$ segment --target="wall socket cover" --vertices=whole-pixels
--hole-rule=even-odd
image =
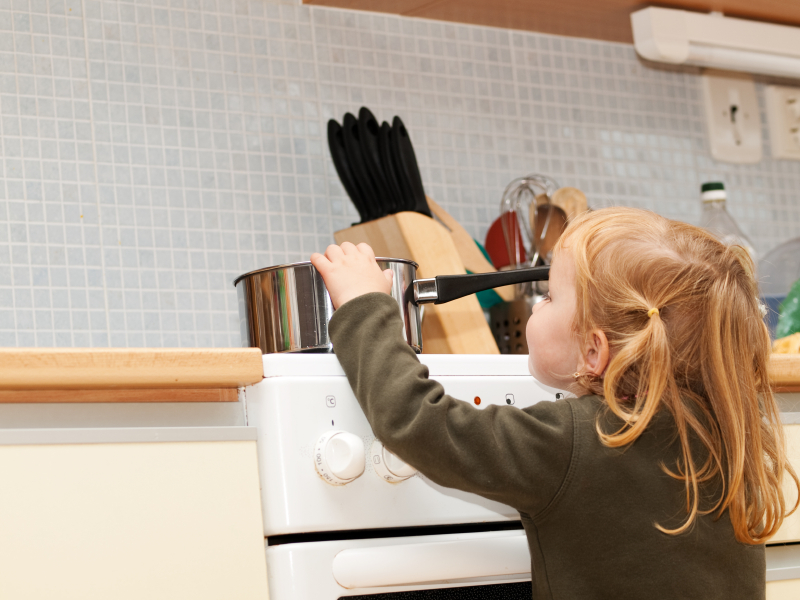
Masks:
[[[767,86],[765,94],[767,106],[767,110],[772,156],[778,158],[800,160],[800,88],[777,86]]]
[[[734,163],[758,163],[762,157],[761,125],[758,102],[755,85],[752,79],[745,77],[711,74],[701,76],[706,117],[711,153],[716,160]]]

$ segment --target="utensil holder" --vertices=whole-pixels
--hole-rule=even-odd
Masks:
[[[430,278],[438,275],[465,274],[465,269],[449,231],[431,218],[415,212],[401,212],[335,232],[335,242],[368,243],[377,256],[409,259],[419,264],[417,278]],[[444,304],[426,306],[422,325],[423,353],[450,354],[498,354],[499,350],[476,296],[472,295]]]
[[[530,298],[522,298],[514,301],[499,303],[489,308],[489,323],[497,345],[501,354],[528,354],[528,347],[526,335],[526,325],[531,312],[532,304]]]
[[[533,305],[542,300],[549,287],[549,281],[537,281],[516,285],[518,296],[515,301],[498,303],[488,309],[489,324],[501,354],[529,354],[526,333],[527,322],[530,317]]]

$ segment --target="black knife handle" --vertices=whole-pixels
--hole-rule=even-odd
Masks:
[[[359,111],[358,120],[359,139],[363,157],[368,167],[368,173],[379,196],[379,203],[383,208],[383,214],[392,214],[397,212],[401,199],[389,181],[381,160],[379,145],[380,126],[371,111],[366,107],[362,106]]]
[[[437,286],[438,298],[433,304],[442,304],[482,291],[498,287],[515,284],[537,281],[544,281],[549,279],[550,266],[540,266],[490,273],[476,274],[435,276]]]
[[[359,189],[355,181],[346,157],[342,128],[339,123],[332,119],[328,123],[327,132],[329,149],[331,153],[332,160],[343,187],[358,211],[361,222],[365,222],[369,220],[369,215]]]
[[[358,124],[357,118],[349,112],[343,116],[342,129],[347,159],[355,181],[362,194],[369,220],[377,219],[385,215],[379,202],[379,193],[376,189],[369,174],[364,158],[359,137]]]
[[[389,130],[388,135],[391,157],[393,163],[396,176],[402,196],[402,201],[401,210],[406,211],[411,211],[415,210],[416,202],[414,192],[405,166],[399,131],[398,132],[397,118],[395,118],[392,125]]]
[[[406,210],[404,196],[404,192],[399,181],[392,155],[391,144],[391,126],[385,121],[380,125],[378,141],[379,154],[383,171],[387,181],[393,190],[395,201],[394,213]]]
[[[426,200],[425,193],[414,149],[408,132],[399,116],[395,116],[393,120],[392,133],[397,136],[397,145],[404,171],[411,189],[414,205],[411,210],[424,214],[432,218],[432,214]]]

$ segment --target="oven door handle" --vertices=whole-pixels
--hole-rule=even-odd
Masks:
[[[511,579],[523,579],[530,576],[531,570],[530,556],[526,537],[523,531],[505,532],[496,532],[485,537],[436,542],[399,544],[346,549],[336,555],[332,564],[333,577],[342,588],[350,589],[407,585],[464,579],[507,576]]]

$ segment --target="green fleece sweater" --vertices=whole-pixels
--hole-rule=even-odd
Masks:
[[[729,600],[765,598],[765,546],[749,546],[736,542],[728,513],[716,520],[711,516],[700,517],[690,532],[677,536],[660,533],[654,524],[672,528],[682,523],[686,515],[683,483],[663,474],[660,461],[673,466],[679,453],[672,418],[661,413],[643,435],[625,450],[603,447],[595,428],[599,417],[602,427],[617,427],[620,421],[604,412],[602,399],[593,396],[538,403],[532,407],[490,406],[482,410],[447,395],[401,337],[403,326],[396,303],[389,295],[374,293],[351,300],[334,313],[329,329],[336,354],[374,432],[387,448],[438,484],[474,493],[517,509],[527,535],[531,558],[533,598],[537,600],[691,598]]]

